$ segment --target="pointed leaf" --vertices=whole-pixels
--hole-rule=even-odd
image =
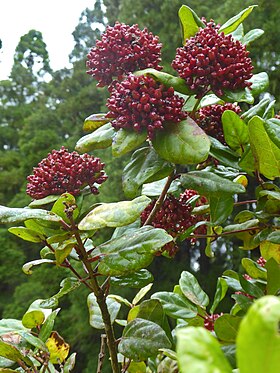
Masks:
[[[106,117],[106,114],[100,113],[98,114],[93,114],[86,118],[84,122],[83,129],[85,131],[94,131],[98,128],[104,125],[110,121],[112,119]]]
[[[29,207],[38,207],[46,205],[51,203],[55,201],[59,198],[59,195],[49,195],[41,199],[35,200],[32,201],[29,205]]]
[[[144,287],[140,289],[133,299],[132,302],[133,305],[137,305],[142,298],[148,293],[153,285],[153,283],[151,283],[149,284]]]
[[[211,335],[211,333],[202,327],[187,327],[187,328],[179,328],[176,334],[177,338],[177,354],[180,371],[182,373],[199,372],[208,373],[231,373],[232,370],[226,358],[222,352],[219,343],[216,338]]]
[[[184,5],[179,9],[178,13],[181,27],[181,30],[183,38],[183,46],[186,42],[186,40],[195,35],[199,30],[199,26],[194,18],[193,14],[190,8]]]
[[[208,305],[209,301],[209,299],[207,295],[202,289],[199,284],[197,280],[190,272],[184,271],[183,271],[180,278],[179,282],[180,288],[187,299],[188,299],[193,303],[203,308],[204,308]]]
[[[49,315],[43,324],[40,330],[39,336],[40,340],[42,340],[44,343],[49,338],[51,333],[53,330],[54,322],[57,315],[60,310],[61,309],[56,309]]]
[[[58,306],[58,302],[60,298],[79,287],[81,283],[77,278],[73,277],[68,277],[61,281],[60,285],[60,289],[58,293],[47,299],[41,301],[40,306],[44,308],[53,308]]]
[[[104,329],[105,327],[102,317],[102,314],[95,295],[93,294],[95,293],[91,293],[88,295],[87,302],[89,310],[89,322],[91,326],[97,329]],[[113,324],[119,312],[121,305],[121,304],[114,299],[110,297],[106,297],[106,302],[110,316],[111,325],[112,324]]]
[[[114,157],[118,157],[123,155],[133,150],[139,146],[146,140],[147,136],[147,135],[146,131],[139,133],[136,132],[132,130],[123,129],[119,129],[115,134],[113,138],[112,149],[112,153]]]
[[[210,313],[213,314],[218,305],[225,296],[227,292],[228,288],[228,286],[227,282],[224,278],[220,277],[219,277],[217,281],[216,290],[212,306],[211,305]]]
[[[273,373],[278,371],[279,365],[280,337],[279,339],[280,302],[280,301],[277,297],[271,296],[266,296],[256,301],[251,307],[241,323],[237,339],[237,360],[239,369],[243,373],[264,373],[262,372]]]
[[[53,260],[47,259],[37,259],[39,260],[34,260],[24,264],[22,268],[23,272],[28,275],[31,275],[32,273],[31,267],[39,265],[46,263],[56,264],[57,263]]]
[[[127,287],[136,288],[141,288],[147,285],[152,282],[153,282],[154,278],[153,276],[148,270],[144,269],[140,269],[140,270],[135,272],[130,275],[127,276],[113,277],[110,278],[110,283],[115,286]]]
[[[243,113],[242,112],[241,118],[247,122],[253,117],[256,115],[260,116],[261,117],[263,116],[267,108],[271,101],[269,98],[263,98],[263,99],[259,101],[256,105],[252,106],[250,109]]]
[[[32,242],[36,243],[44,241],[45,237],[44,236],[37,233],[37,232],[27,228],[23,227],[12,227],[8,229],[9,232],[26,241]]]
[[[225,140],[230,147],[234,150],[242,149],[248,144],[249,140],[249,135],[247,126],[235,111],[227,110],[222,114],[222,122]]]
[[[7,359],[11,360],[15,362],[21,361],[25,362],[28,366],[33,366],[33,364],[31,360],[26,356],[25,356],[14,346],[4,342],[1,339],[0,342],[0,356],[1,356]]]
[[[119,351],[125,356],[136,361],[141,361],[145,360],[149,357],[153,357],[157,355],[160,348],[170,348],[171,344],[164,331],[159,325],[151,321],[138,318],[136,318],[127,325],[124,329],[120,344],[119,345]]]
[[[204,132],[189,116],[187,119],[176,124],[170,124],[162,131],[157,131],[153,140],[152,143],[156,151],[163,159],[176,164],[196,164],[202,162],[207,159],[210,148],[210,142],[208,137]]]
[[[88,152],[95,149],[103,149],[108,147],[111,146],[113,140],[112,140],[115,133],[115,131],[111,124],[112,123],[107,123],[92,133],[86,135],[79,139],[75,147],[76,150],[81,153]]]
[[[257,5],[252,5],[242,11],[235,16],[230,19],[220,27],[219,32],[223,32],[226,35],[232,33],[249,15],[252,11]]]
[[[247,46],[254,41],[260,37],[264,34],[264,31],[261,29],[253,29],[246,33],[241,40],[241,42],[242,44]]]
[[[53,213],[45,210],[40,209],[22,208],[9,208],[4,206],[0,206],[0,223],[4,224],[9,223],[15,223],[23,221],[30,219],[37,219],[55,222],[59,222],[61,219],[60,217]]]
[[[141,213],[150,202],[151,201],[148,197],[144,196],[140,196],[131,201],[123,201],[115,203],[105,203],[98,206],[94,209],[79,223],[78,228],[81,230],[87,230],[98,229],[106,227],[119,227],[127,225],[135,221],[139,217]]]

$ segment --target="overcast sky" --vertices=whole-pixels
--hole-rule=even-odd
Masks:
[[[55,70],[65,67],[68,63],[68,56],[72,50],[74,45],[73,38],[71,34],[74,30],[79,21],[80,14],[86,7],[93,9],[95,0],[50,0],[46,1],[38,0],[1,0],[0,13],[0,38],[3,44],[0,54],[0,80],[8,78],[12,65],[14,52],[21,36],[25,34],[31,29],[35,29],[42,32],[44,42],[46,43],[50,58],[51,67]]]

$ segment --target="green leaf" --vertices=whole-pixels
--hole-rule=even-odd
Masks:
[[[152,261],[156,252],[167,243],[172,241],[174,239],[162,229],[145,226],[131,233],[125,234],[122,236],[111,240],[99,246],[98,248],[103,256],[98,268],[100,274],[114,276],[119,276],[128,274],[139,270],[148,266]]]
[[[275,118],[271,118],[273,119],[267,119],[264,123],[264,127],[271,141],[279,148],[280,148],[280,120]]]
[[[267,278],[267,273],[266,269],[259,265],[255,262],[252,260],[248,258],[243,258],[241,262],[243,267],[248,275],[253,278],[256,279],[266,280]]]
[[[115,286],[126,287],[137,288],[141,288],[147,285],[152,282],[153,282],[154,278],[153,276],[148,270],[144,269],[140,269],[140,270],[133,273],[131,275],[118,277],[111,277],[110,279],[110,283]]]
[[[160,348],[170,348],[171,344],[164,331],[159,325],[151,321],[137,318],[128,323],[124,329],[120,344],[119,345],[119,352],[125,356],[136,361],[141,361],[145,360],[149,357],[153,357],[157,355]]]
[[[227,193],[221,192],[218,194],[211,194],[208,198],[210,205],[210,209],[211,223],[214,225],[219,225],[225,221],[232,212],[234,203],[233,198],[231,193]]]
[[[227,292],[228,288],[228,286],[227,281],[223,278],[219,277],[217,281],[216,290],[212,306],[211,305],[210,313],[213,314],[218,305],[225,296]]]
[[[42,209],[20,208],[11,208],[3,206],[0,206],[0,223],[4,224],[11,223],[15,223],[23,221],[30,219],[37,219],[49,221],[54,222],[58,222],[62,219],[60,217],[53,213]]]
[[[250,250],[253,249],[259,245],[259,243],[254,241],[254,237],[259,231],[259,220],[257,219],[252,219],[242,223],[229,225],[224,228],[224,232],[228,232],[226,233],[232,232],[232,234],[243,241],[243,245],[242,249],[246,250]],[[253,229],[246,231],[242,231],[250,228],[252,228]],[[241,231],[243,232],[238,232]]]
[[[279,339],[280,302],[280,301],[277,297],[271,296],[266,296],[256,301],[251,307],[241,323],[237,339],[237,362],[241,373],[264,373],[274,373],[278,371],[279,365],[280,337]]]
[[[25,313],[22,319],[22,323],[24,327],[31,329],[40,325],[42,325],[45,319],[50,313],[50,312],[41,308],[40,304],[42,300],[38,299],[33,302]]]
[[[267,285],[266,290],[268,295],[279,295],[280,287],[280,263],[278,263],[272,258],[270,258],[267,262],[265,266],[267,270]]]
[[[27,327],[26,329],[22,324],[21,320],[11,319],[1,319],[0,322],[0,336],[7,333],[21,331],[19,330],[27,331]],[[0,366],[1,368],[1,364]]]
[[[167,292],[163,291],[164,292],[158,292],[152,295],[151,299],[158,299],[161,303],[166,314],[173,318],[187,319],[195,317],[197,314],[197,307],[192,303],[188,301],[185,297],[175,293],[171,292]]]
[[[63,193],[57,200],[54,204],[51,210],[54,213],[59,216],[65,221],[70,224],[70,221],[65,211],[68,206],[74,208],[76,205],[76,207],[73,211],[73,218],[76,219],[79,214],[79,210],[77,207],[75,198],[72,194],[68,193]]]
[[[47,259],[37,259],[39,260],[34,260],[24,264],[22,268],[23,272],[28,275],[31,275],[32,273],[31,267],[39,265],[46,263],[56,264],[57,263],[53,260]]]
[[[65,362],[64,366],[63,367],[63,373],[68,373],[72,372],[72,371],[74,368],[76,360],[76,353],[72,353]]]
[[[224,314],[217,319],[214,324],[214,329],[218,339],[225,342],[235,342],[240,322],[241,322],[242,318],[240,317],[227,314]]]
[[[251,280],[248,280],[244,279],[243,275],[239,274],[240,283],[245,292],[246,293],[254,297],[255,298],[259,298],[265,295],[264,294],[264,293],[257,284],[253,283]]]
[[[254,100],[254,98],[252,92],[249,88],[245,87],[247,88],[235,91],[230,91],[226,89],[223,90],[223,94],[221,97],[222,100],[228,102],[244,102],[249,104],[253,104]]]
[[[247,46],[254,41],[260,37],[264,34],[264,31],[261,29],[253,29],[246,33],[241,40],[241,42],[242,44]]]
[[[34,207],[38,207],[46,205],[51,203],[55,201],[59,198],[59,195],[49,195],[41,199],[33,200],[29,205],[29,207],[33,208]]]
[[[258,102],[259,103],[253,106],[248,110],[246,112],[242,113],[241,118],[247,122],[256,115],[262,117],[265,112],[266,108],[267,108],[271,101],[269,98],[264,98]]]
[[[139,309],[136,317],[142,319],[148,320],[153,322],[159,325],[159,326],[163,327],[164,321],[164,315],[163,308],[159,300],[155,299],[149,299],[144,301],[139,305]]]
[[[169,88],[169,87],[173,87],[175,91],[183,94],[190,95],[194,95],[194,94],[189,88],[186,84],[186,82],[183,78],[175,77],[173,75],[150,68],[135,72],[134,75],[138,76],[141,75],[146,75],[150,76],[156,81],[157,81],[162,84],[166,87]]]
[[[25,356],[14,346],[4,342],[0,340],[0,356],[1,356],[7,359],[11,360],[15,362],[22,361],[28,365],[29,366],[33,366],[33,364],[31,360],[26,356]]]
[[[251,93],[253,96],[257,96],[268,88],[269,84],[269,78],[267,73],[265,72],[261,72],[257,74],[254,74],[248,81],[252,83],[251,88],[250,86]]]
[[[162,131],[157,131],[153,140],[152,143],[156,151],[163,159],[176,164],[196,164],[205,161],[208,156],[210,148],[210,142],[208,137],[200,127],[189,117],[187,119],[176,124],[170,124]]]
[[[160,195],[165,186],[167,181],[167,176],[166,178],[150,183],[145,184],[143,185],[142,194],[145,195],[153,197],[157,196],[161,196]],[[171,184],[167,192],[169,193],[173,193],[179,190],[180,188],[180,183],[176,178]]]
[[[182,6],[181,6],[178,12],[179,19],[180,21],[181,29],[183,40],[183,46],[186,42],[186,40],[195,35],[199,30],[199,26],[194,18],[192,11],[188,6],[184,5]]]
[[[245,188],[240,184],[231,181],[208,171],[193,171],[182,175],[180,179],[181,183],[185,188],[197,190],[201,195],[206,195],[216,194],[222,192],[230,194],[241,193],[245,193]]]
[[[74,237],[67,240],[66,240],[60,244],[59,245],[55,250],[55,257],[57,266],[61,265],[71,252],[77,243],[76,239]]]
[[[64,279],[63,279],[60,284],[60,289],[58,293],[47,299],[41,301],[40,306],[44,308],[53,308],[58,306],[59,299],[65,295],[79,287],[81,283],[77,278],[73,277],[68,277]]]
[[[204,308],[208,305],[209,301],[209,299],[207,295],[202,289],[199,284],[197,280],[190,272],[184,271],[183,271],[180,278],[179,282],[180,288],[186,298],[190,300],[193,303],[203,308]]]
[[[179,328],[176,334],[177,338],[177,354],[180,371],[182,373],[198,372],[205,373],[231,373],[232,370],[226,358],[222,352],[219,344],[216,338],[211,335],[211,333],[202,327],[187,327],[187,328]]]
[[[9,232],[26,241],[32,242],[36,243],[44,241],[45,237],[44,236],[37,233],[37,232],[27,228],[23,227],[12,227],[8,229]]]
[[[210,155],[215,158],[221,163],[227,166],[237,169],[239,168],[238,163],[239,157],[237,153],[232,150],[228,147],[222,144],[216,139],[215,138],[209,137],[209,138],[211,142]]]
[[[250,308],[253,303],[252,299],[247,296],[243,294],[234,294],[230,296],[235,300],[237,305],[239,306],[239,310],[243,310],[241,311],[247,312],[249,308]],[[231,311],[232,313],[232,310]]]
[[[89,322],[91,326],[97,329],[104,329],[105,327],[102,317],[102,314],[95,295],[93,294],[95,293],[90,293],[87,299],[87,303],[89,311]],[[106,303],[109,311],[111,324],[113,324],[119,312],[121,305],[121,304],[114,299],[109,295],[106,299]]]
[[[131,201],[123,201],[115,203],[104,203],[100,205],[95,208],[88,214],[81,221],[77,227],[81,230],[85,230],[100,229],[106,227],[119,227],[127,225],[135,221],[139,217],[141,213],[150,202],[151,201],[148,197],[144,196],[140,196]]]
[[[275,244],[280,244],[280,231],[278,230],[276,231],[275,231],[269,234],[266,239],[268,239],[266,240]]]
[[[60,310],[61,309],[56,309],[49,315],[43,324],[40,330],[39,334],[39,338],[44,342],[49,338],[51,333],[53,330],[54,322],[57,315]]]
[[[148,293],[153,285],[153,283],[151,283],[149,284],[144,287],[140,289],[133,299],[132,302],[133,305],[137,305],[142,298]]]
[[[243,149],[245,145],[247,145],[249,141],[249,134],[247,125],[244,122],[235,112],[230,110],[225,110],[222,115],[222,122],[225,140],[230,147],[235,150]]]
[[[31,334],[31,333],[23,331],[18,331],[18,334],[25,340],[26,344],[29,344],[35,347],[40,350],[45,351],[47,351],[47,347],[45,345],[43,341],[42,341],[38,338]]]
[[[280,245],[277,243],[273,243],[269,241],[264,241],[260,243],[260,247],[261,255],[264,259],[268,260],[271,258],[273,258],[279,265],[280,263]]]
[[[264,125],[264,121],[259,117],[255,116],[249,122],[248,126],[252,152],[254,157],[255,167],[267,178],[272,180],[276,177],[280,177],[280,150],[270,139],[265,129]]]
[[[114,128],[112,127],[111,123],[107,123],[92,133],[86,135],[79,139],[75,147],[76,150],[81,153],[88,152],[95,149],[104,149],[110,146],[111,146],[115,132]]]
[[[173,168],[170,164],[159,157],[152,147],[146,147],[138,150],[134,152],[129,163],[126,166],[123,171],[123,188],[125,195],[129,198],[135,198],[140,192],[141,186],[146,182],[157,181],[155,180],[161,179],[167,176],[172,172]]]
[[[242,41],[240,40],[243,38],[244,34],[244,28],[242,23],[240,23],[240,24],[231,34],[234,40]]]
[[[220,27],[219,32],[223,32],[226,35],[232,33],[249,15],[252,11],[257,5],[252,5],[242,11],[235,16],[230,19]]]
[[[100,113],[98,114],[93,114],[86,118],[84,122],[83,129],[85,131],[94,131],[98,128],[105,125],[107,123],[111,120],[111,118],[107,118],[106,115],[107,114]]]
[[[114,157],[118,157],[123,155],[133,150],[139,146],[145,141],[147,137],[147,133],[146,131],[139,133],[136,132],[132,130],[124,129],[119,129],[115,134],[113,138],[112,149],[112,153]]]

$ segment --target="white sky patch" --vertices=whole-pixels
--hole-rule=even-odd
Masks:
[[[93,9],[95,0],[50,0],[46,1],[38,0],[1,0],[0,5],[0,38],[3,44],[0,53],[0,80],[6,79],[9,75],[12,67],[15,49],[21,37],[32,29],[42,32],[44,41],[46,44],[50,59],[50,64],[53,70],[57,70],[65,67],[69,67],[68,56],[71,52],[74,46],[74,40],[72,34],[79,21],[79,17],[85,8]]]

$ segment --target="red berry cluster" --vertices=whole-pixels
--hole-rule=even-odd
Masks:
[[[275,115],[275,118],[280,120],[280,112],[277,112],[279,113]]]
[[[254,297],[247,293],[239,291],[236,291],[235,294],[240,295],[242,295],[252,300],[255,299]]]
[[[212,331],[214,331],[214,324],[217,319],[224,314],[222,313],[220,314],[207,315],[204,319],[204,326],[207,330]]]
[[[159,39],[146,29],[140,30],[137,24],[131,26],[116,22],[113,27],[108,26],[101,39],[96,42],[96,46],[92,48],[87,57],[87,67],[90,69],[86,72],[99,81],[98,86],[102,87],[110,84],[114,78],[121,79],[130,72],[147,68],[153,68],[159,70],[163,68],[159,66],[162,44],[159,43]]]
[[[252,77],[253,66],[250,58],[248,57],[249,53],[244,45],[237,41],[230,35],[224,35],[224,32],[219,33],[220,26],[211,21],[206,23],[206,27],[198,31],[196,35],[187,40],[185,46],[177,49],[176,56],[172,63],[172,66],[186,82],[192,91],[200,98],[211,90],[219,96],[223,95],[225,90],[235,91],[246,87],[250,87],[251,83],[247,81]]]
[[[206,132],[206,134],[219,140],[222,144],[226,144],[224,137],[223,129],[222,124],[222,120],[221,120],[223,112],[227,110],[232,110],[237,114],[241,114],[241,108],[234,104],[230,103],[226,103],[223,105],[212,105],[206,106],[197,111],[194,118],[199,126]]]
[[[129,75],[126,80],[116,83],[114,87],[111,86],[110,91],[111,95],[107,102],[107,106],[110,110],[106,116],[114,119],[111,123],[114,128],[118,129],[122,128],[131,129],[137,132],[147,130],[149,138],[152,138],[155,130],[159,129],[163,129],[164,122],[168,121],[176,123],[186,118],[187,114],[181,110],[184,104],[184,99],[174,94],[174,87],[167,88],[148,76],[139,76]]]
[[[73,195],[80,195],[81,189],[87,185],[89,186],[93,194],[97,194],[98,190],[95,185],[103,183],[107,178],[107,177],[103,169],[104,165],[99,158],[95,158],[87,154],[80,155],[75,151],[70,153],[63,147],[59,150],[53,150],[48,156],[39,163],[37,167],[33,169],[33,174],[27,177],[28,183],[26,192],[34,199],[40,199],[49,195],[59,195],[65,192],[69,192]]]
[[[266,258],[265,260],[262,256],[257,260],[257,262],[261,267],[265,267],[266,262]]]

